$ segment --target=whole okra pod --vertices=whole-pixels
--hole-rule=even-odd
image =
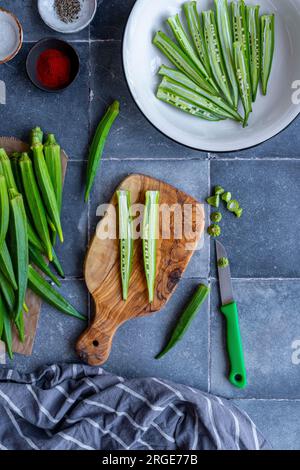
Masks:
[[[29,261],[28,256],[28,244],[27,223],[24,205],[22,195],[18,193],[15,189],[9,189],[10,207],[10,222],[9,227],[10,231],[11,253],[13,263],[18,287],[17,294],[15,317],[15,321],[17,321],[22,313],[26,293],[28,276],[28,265]]]
[[[249,116],[252,111],[252,100],[251,83],[248,64],[246,54],[243,46],[241,42],[235,42],[233,46],[234,50],[234,58],[237,78],[239,85],[240,93],[245,113],[244,122],[244,127],[246,127],[248,122]]]
[[[9,218],[9,202],[6,181],[4,175],[0,175],[0,251],[2,251],[3,245],[5,241],[6,235],[8,230]]]
[[[153,40],[153,44],[160,49],[163,54],[176,66],[178,70],[182,71],[184,73],[192,80],[204,89],[208,91],[213,94],[217,95],[218,93],[203,76],[190,58],[163,32],[159,31],[156,34]]]
[[[27,153],[23,153],[19,162],[21,171],[23,185],[26,198],[35,228],[42,242],[47,254],[48,258],[51,262],[53,258],[52,253],[52,248],[46,215],[43,204],[36,181],[31,161]]]
[[[60,218],[60,210],[59,210],[56,196],[50,176],[48,170],[43,152],[43,146],[38,140],[34,140],[31,148],[33,156],[33,164],[38,184],[46,210],[58,234],[60,241],[63,242],[63,236]]]
[[[252,101],[254,102],[256,99],[260,77],[261,67],[261,50],[260,29],[260,19],[259,14],[260,6],[259,5],[255,6],[246,6],[247,22],[247,28],[249,36],[249,58],[250,72],[252,92]]]
[[[12,286],[14,290],[17,290],[18,288],[15,276],[12,262],[10,254],[5,240],[2,249],[0,253],[0,269],[6,278],[7,280]]]
[[[0,296],[0,314],[2,326],[2,334],[1,338],[4,342],[6,346],[7,352],[11,360],[12,358],[13,360],[12,341],[12,327],[10,315],[4,302],[2,296]]]
[[[261,70],[262,90],[264,95],[268,94],[267,93],[267,89],[272,67],[274,53],[275,43],[275,15],[274,14],[270,15],[263,15],[261,18]]]
[[[156,276],[157,256],[157,239],[159,235],[159,197],[160,195],[158,191],[147,191],[145,198],[145,206],[143,220],[143,250],[144,266],[148,290],[149,301],[151,304],[154,300],[154,296]]]
[[[218,33],[214,12],[211,10],[202,12],[203,19],[204,35],[209,56],[211,68],[217,83],[228,103],[234,107],[235,105],[232,98],[231,94],[230,87],[225,66],[222,55],[221,48],[219,40]]]
[[[233,57],[233,38],[231,17],[229,13],[228,0],[214,0],[215,2],[217,23],[222,52],[225,65],[230,83],[231,87],[234,108],[237,109],[239,100],[239,91],[235,71]]]
[[[61,150],[60,146],[56,141],[54,134],[48,134],[44,146],[44,155],[46,163],[51,180],[57,200],[57,204],[59,211],[61,211],[62,201],[62,194],[63,184],[62,171],[61,154]]]
[[[131,198],[130,191],[120,190],[117,193],[118,204],[119,224],[120,255],[120,264],[122,287],[123,300],[127,300],[128,296],[129,286],[131,273],[132,269],[133,255],[133,243],[132,222],[132,218],[130,213],[131,207]]]

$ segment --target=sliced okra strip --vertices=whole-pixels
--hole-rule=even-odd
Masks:
[[[127,300],[129,288],[130,278],[132,270],[133,254],[133,243],[132,222],[132,218],[130,213],[131,207],[131,198],[130,191],[120,190],[117,193],[118,203],[119,225],[120,254],[120,263],[122,287],[122,292],[123,300]]]
[[[247,27],[246,8],[244,0],[239,0],[231,3],[232,15],[233,39],[234,42],[241,42],[244,51],[246,55],[247,64],[249,64],[249,39]]]
[[[256,99],[260,77],[261,69],[261,53],[260,24],[260,20],[259,13],[260,7],[259,5],[255,6],[246,6],[247,28],[249,36],[249,61],[251,82],[252,94],[252,101],[254,102]]]
[[[156,278],[157,250],[157,241],[159,230],[159,191],[147,191],[146,193],[144,214],[143,221],[143,251],[144,267],[148,290],[149,302],[152,303],[154,299],[155,284]]]
[[[263,15],[261,18],[261,72],[262,90],[264,95],[268,94],[267,93],[267,89],[272,67],[273,59],[274,55],[275,41],[275,14],[271,15]]]
[[[234,58],[237,77],[238,82],[242,101],[245,113],[244,123],[243,126],[246,127],[248,122],[249,116],[252,111],[252,101],[251,84],[248,64],[247,63],[247,58],[243,46],[241,42],[235,42],[233,46],[234,48]]]

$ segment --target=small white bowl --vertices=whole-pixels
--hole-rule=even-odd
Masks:
[[[14,58],[19,51],[22,45],[23,39],[23,31],[20,23],[16,16],[12,13],[0,7],[0,64],[7,62]]]
[[[97,0],[81,0],[81,10],[79,13],[78,19],[72,22],[68,23],[61,21],[57,14],[55,10],[54,4],[55,0],[38,0],[38,10],[41,17],[47,26],[54,30],[58,32],[67,34],[79,32],[88,26],[93,19],[95,15],[97,8]]]

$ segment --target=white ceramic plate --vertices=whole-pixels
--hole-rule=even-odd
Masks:
[[[73,33],[78,32],[82,30],[88,26],[93,19],[97,9],[97,0],[81,0],[81,10],[77,20],[73,22],[69,23],[63,23],[57,15],[54,6],[54,0],[38,0],[38,9],[41,17],[46,24],[51,28],[56,31],[63,33]]]
[[[0,64],[6,62],[7,62],[13,58],[21,48],[23,39],[23,33],[22,28],[18,20],[15,15],[8,11],[4,9],[0,8]]]
[[[128,21],[123,42],[123,61],[126,78],[133,97],[142,112],[156,128],[172,139],[180,143],[193,148],[210,152],[235,151],[255,146],[269,139],[284,129],[296,118],[300,111],[300,104],[294,104],[291,98],[297,94],[292,84],[300,89],[300,57],[299,53],[300,35],[300,0],[247,0],[248,4],[261,4],[261,13],[276,13],[276,43],[274,61],[268,94],[265,98],[259,93],[250,118],[248,127],[244,129],[237,123],[229,120],[215,123],[202,120],[186,114],[156,99],[155,94],[159,81],[157,71],[162,63],[170,65],[168,61],[151,42],[156,31],[161,30],[171,34],[165,24],[165,20],[171,15],[181,12],[181,7],[185,0],[137,0]],[[198,4],[199,11],[213,7],[213,0],[201,0]]]

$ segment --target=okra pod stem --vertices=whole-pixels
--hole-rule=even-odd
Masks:
[[[233,39],[231,19],[229,12],[228,4],[228,0],[214,0],[216,9],[216,15],[218,30],[223,57],[228,76],[230,82],[233,101],[234,108],[237,109],[239,100],[239,93],[238,84],[236,78],[233,57]]]
[[[154,296],[156,276],[157,248],[157,239],[159,235],[159,191],[147,191],[145,198],[145,206],[143,220],[143,252],[144,266],[147,283],[149,300],[151,304],[154,300]]]
[[[7,188],[6,181],[4,176],[0,175],[0,251],[2,251],[2,249],[6,236],[8,230],[9,218],[9,202]]]
[[[183,6],[187,22],[190,34],[199,57],[208,74],[211,74],[210,64],[206,46],[202,30],[202,26],[200,21],[200,17],[197,10],[197,1],[188,1]]]
[[[214,114],[204,110],[195,104],[165,89],[160,86],[157,91],[157,95],[156,95],[158,99],[175,107],[180,110],[185,112],[193,116],[209,121],[220,121],[221,117]]]
[[[191,80],[185,75],[181,72],[175,69],[162,65],[159,71],[159,75],[171,78],[171,79],[185,87],[206,98],[211,101],[222,109],[222,114],[227,117],[238,121],[243,122],[243,118],[234,108],[228,105],[226,101],[219,96],[213,95],[204,90]]]
[[[219,87],[227,101],[230,105],[235,106],[231,95],[230,87],[225,66],[222,55],[221,48],[219,40],[218,33],[214,12],[211,10],[202,12],[203,21],[204,35],[209,56],[211,68],[212,72]]]
[[[275,15],[273,14],[271,15],[263,15],[261,18],[261,70],[262,90],[264,95],[268,94],[267,93],[267,89],[272,67],[273,59],[274,55],[275,41]]]
[[[181,48],[189,58],[190,58],[206,81],[218,92],[218,89],[214,81],[210,76],[202,63],[199,59],[194,49],[191,44],[183,27],[178,14],[169,18],[167,21],[177,41]]]
[[[197,94],[193,91],[187,88],[167,77],[164,77],[160,85],[160,87],[164,89],[167,92],[173,93],[184,99],[186,99],[198,106],[205,111],[215,114],[221,118],[225,118],[224,114],[221,108],[206,98],[202,96]]]
[[[15,189],[9,189],[10,207],[10,227],[11,253],[18,287],[17,294],[15,317],[15,322],[19,318],[22,312],[27,287],[28,273],[28,265],[29,261],[28,256],[28,244],[27,223],[24,205],[22,196]]]
[[[34,140],[38,139],[38,140],[42,145],[43,141],[43,138],[44,134],[41,128],[39,127],[34,127],[30,132],[29,138],[30,146],[32,145]]]
[[[28,285],[32,291],[36,293],[36,294],[58,310],[66,314],[77,318],[83,321],[86,321],[86,318],[75,309],[68,301],[47,282],[44,278],[40,276],[34,268],[29,264],[28,275]]]
[[[48,170],[43,152],[43,145],[39,142],[34,141],[32,148],[31,146],[33,157],[33,164],[37,180],[45,207],[50,218],[58,234],[60,241],[63,242],[63,236],[60,218],[60,210],[59,210],[56,196],[50,176]]]
[[[188,77],[200,86],[211,93],[217,95],[218,93],[203,76],[197,68],[191,59],[163,32],[159,31],[156,34],[153,40],[153,44],[158,47],[161,51],[177,68],[179,70],[186,74]]]
[[[133,253],[133,241],[132,224],[132,220],[130,212],[131,208],[131,200],[130,191],[120,190],[117,193],[118,203],[119,225],[120,254],[120,262],[121,274],[122,288],[123,300],[127,300],[131,273],[132,269]]]
[[[252,94],[252,101],[254,102],[256,99],[260,77],[261,63],[261,56],[260,49],[261,45],[260,34],[260,19],[259,14],[260,6],[259,5],[255,6],[246,6],[247,28],[249,36],[249,61],[251,82]]]
[[[86,184],[85,197],[85,202],[87,202],[90,192],[92,188],[97,171],[101,161],[104,148],[109,133],[114,122],[118,116],[120,111],[120,105],[118,101],[114,101],[110,107],[107,110],[105,114],[101,120],[97,128],[91,145],[88,159],[87,172]]]
[[[248,64],[247,63],[247,59],[245,51],[241,42],[235,42],[233,46],[234,48],[234,55],[235,67],[242,101],[245,113],[244,123],[244,127],[246,127],[249,117],[249,116],[252,111],[252,101],[251,84]]]
[[[27,153],[23,153],[19,163],[21,171],[23,185],[26,198],[30,211],[35,228],[42,242],[47,254],[49,260],[53,260],[52,252],[52,248],[46,215],[43,204],[36,181],[31,161]],[[33,235],[30,232],[30,237]]]

